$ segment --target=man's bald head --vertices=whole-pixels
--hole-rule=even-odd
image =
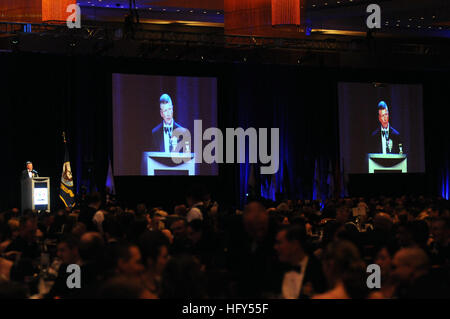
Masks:
[[[427,254],[423,250],[419,248],[412,247],[410,248],[405,248],[401,249],[397,252],[396,256],[400,262],[409,266],[414,267],[414,269],[428,269],[429,262]]]
[[[103,241],[102,237],[101,237],[100,233],[96,232],[87,232],[83,234],[80,239],[81,243],[89,243],[95,241]]]
[[[393,262],[395,269],[394,273],[396,277],[402,281],[410,281],[422,275],[427,273],[429,268],[429,259],[425,251],[419,248],[415,247],[405,248],[401,249],[395,254]]]
[[[104,241],[101,235],[97,232],[87,232],[82,235],[80,239],[80,249],[79,247],[80,256],[84,262],[96,260],[103,253],[104,249]]]
[[[385,213],[381,213],[383,212],[379,213],[375,216],[373,224],[374,224],[374,228],[377,229],[385,231],[390,231],[393,225],[393,221],[390,215]]]

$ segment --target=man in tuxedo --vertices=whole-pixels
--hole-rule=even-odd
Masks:
[[[235,215],[228,220],[226,228],[233,234],[228,239],[228,251],[227,261],[232,279],[235,283],[236,298],[261,298],[273,295],[279,291],[279,284],[282,274],[274,246],[277,223],[275,219],[271,216],[262,202],[253,199],[245,206],[243,215]]]
[[[183,134],[187,130],[173,120],[173,106],[171,98],[168,94],[162,94],[160,98],[160,115],[163,121],[155,127],[152,131],[152,147],[153,151],[162,152],[171,152],[175,151],[177,145],[181,140],[180,136],[176,137],[179,134],[174,134],[175,130],[178,133]]]
[[[393,268],[392,277],[397,283],[396,295],[398,299],[433,299],[448,298],[450,291],[448,281],[437,275],[437,274],[430,266],[430,262],[428,254],[422,249],[418,247],[409,247],[398,250],[392,261]]]
[[[275,246],[280,262],[285,263],[284,273],[281,284],[281,296],[285,299],[289,299],[308,298],[315,294],[324,292],[326,288],[326,280],[322,270],[322,266],[320,262],[314,255],[307,252],[307,236],[305,228],[299,225],[290,226],[279,231],[276,237],[276,242]]]
[[[400,133],[391,126],[389,122],[389,110],[387,104],[383,101],[379,102],[377,110],[378,114],[378,118],[380,125],[376,130],[372,132],[370,140],[371,142],[369,153],[380,153],[387,154],[392,153],[397,154],[401,152],[404,153],[405,151],[403,147]]]
[[[38,177],[38,172],[33,169],[33,165],[32,162],[28,161],[26,163],[26,168],[23,172],[22,170],[22,179],[26,179],[28,178],[30,179],[34,177]]]

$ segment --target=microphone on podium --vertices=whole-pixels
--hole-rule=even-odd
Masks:
[[[393,146],[393,142],[392,139],[389,139],[388,144],[389,153],[393,152],[392,151]]]

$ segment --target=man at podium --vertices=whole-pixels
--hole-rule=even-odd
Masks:
[[[27,161],[26,164],[26,168],[23,172],[22,170],[22,179],[30,179],[34,177],[38,177],[38,175],[37,171],[33,169],[33,165],[31,161]]]
[[[160,115],[163,121],[152,130],[152,151],[157,152],[173,152],[180,141],[177,137],[174,136],[174,131],[176,130],[182,134],[187,130],[173,120],[173,106],[171,97],[167,94],[163,94],[160,98]]]
[[[377,108],[378,112],[378,119],[380,126],[376,130],[372,132],[370,140],[371,140],[369,153],[394,154],[398,154],[405,153],[405,150],[403,148],[401,136],[399,132],[390,125],[389,120],[389,110],[387,105],[384,101],[380,101]]]

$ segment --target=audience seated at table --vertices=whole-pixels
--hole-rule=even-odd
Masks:
[[[58,299],[83,298],[187,298],[349,299],[385,299],[450,298],[450,203],[442,198],[416,197],[411,196],[329,199],[323,201],[287,200],[276,202],[260,198],[250,199],[242,210],[213,200],[210,194],[196,190],[186,194],[187,201],[154,208],[150,197],[133,206],[110,200],[98,193],[91,194],[72,209],[59,209],[50,213],[29,211],[21,212],[15,208],[0,212],[0,298],[43,298]],[[367,285],[367,267],[370,263],[380,265],[381,288],[370,289]],[[79,265],[81,272],[81,288],[67,288],[68,268],[71,264]]]

